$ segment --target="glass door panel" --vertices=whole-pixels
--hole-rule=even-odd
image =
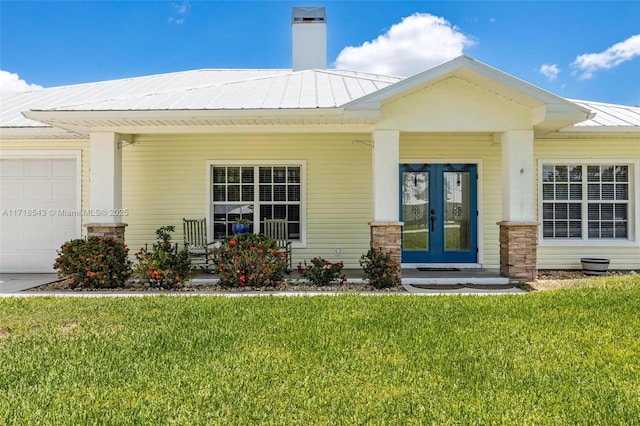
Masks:
[[[418,172],[408,171],[402,173],[403,190],[402,213],[404,220],[404,225],[402,233],[403,250],[410,251],[422,251],[429,250],[429,229],[428,225],[429,197],[429,172]]]
[[[469,172],[444,172],[445,193],[444,220],[444,251],[452,251],[469,250],[470,246],[469,236],[470,230],[470,190],[469,192],[470,179]]]

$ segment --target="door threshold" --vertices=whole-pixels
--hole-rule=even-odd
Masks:
[[[446,270],[450,268],[455,268],[459,270],[464,269],[483,269],[482,265],[478,263],[402,263],[401,266],[404,269],[416,269],[425,268],[425,270],[438,270],[435,268],[439,268],[442,270]]]

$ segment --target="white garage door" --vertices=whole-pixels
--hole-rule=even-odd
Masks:
[[[77,158],[0,158],[0,272],[28,272],[33,273],[44,272],[53,273],[53,263],[57,255],[56,251],[65,241],[80,237],[80,218],[78,214],[78,186]]]

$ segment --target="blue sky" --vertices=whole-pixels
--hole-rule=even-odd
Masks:
[[[3,89],[31,85],[46,87],[202,68],[291,68],[291,10],[293,6],[325,6],[327,14],[327,58],[329,66],[408,76],[459,55],[464,54],[559,95],[571,98],[640,106],[640,1],[311,1],[14,1],[0,0],[0,73]]]

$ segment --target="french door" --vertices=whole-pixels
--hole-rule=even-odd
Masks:
[[[402,231],[402,263],[477,263],[477,166],[473,164],[400,164],[401,200],[400,219],[404,224]]]

